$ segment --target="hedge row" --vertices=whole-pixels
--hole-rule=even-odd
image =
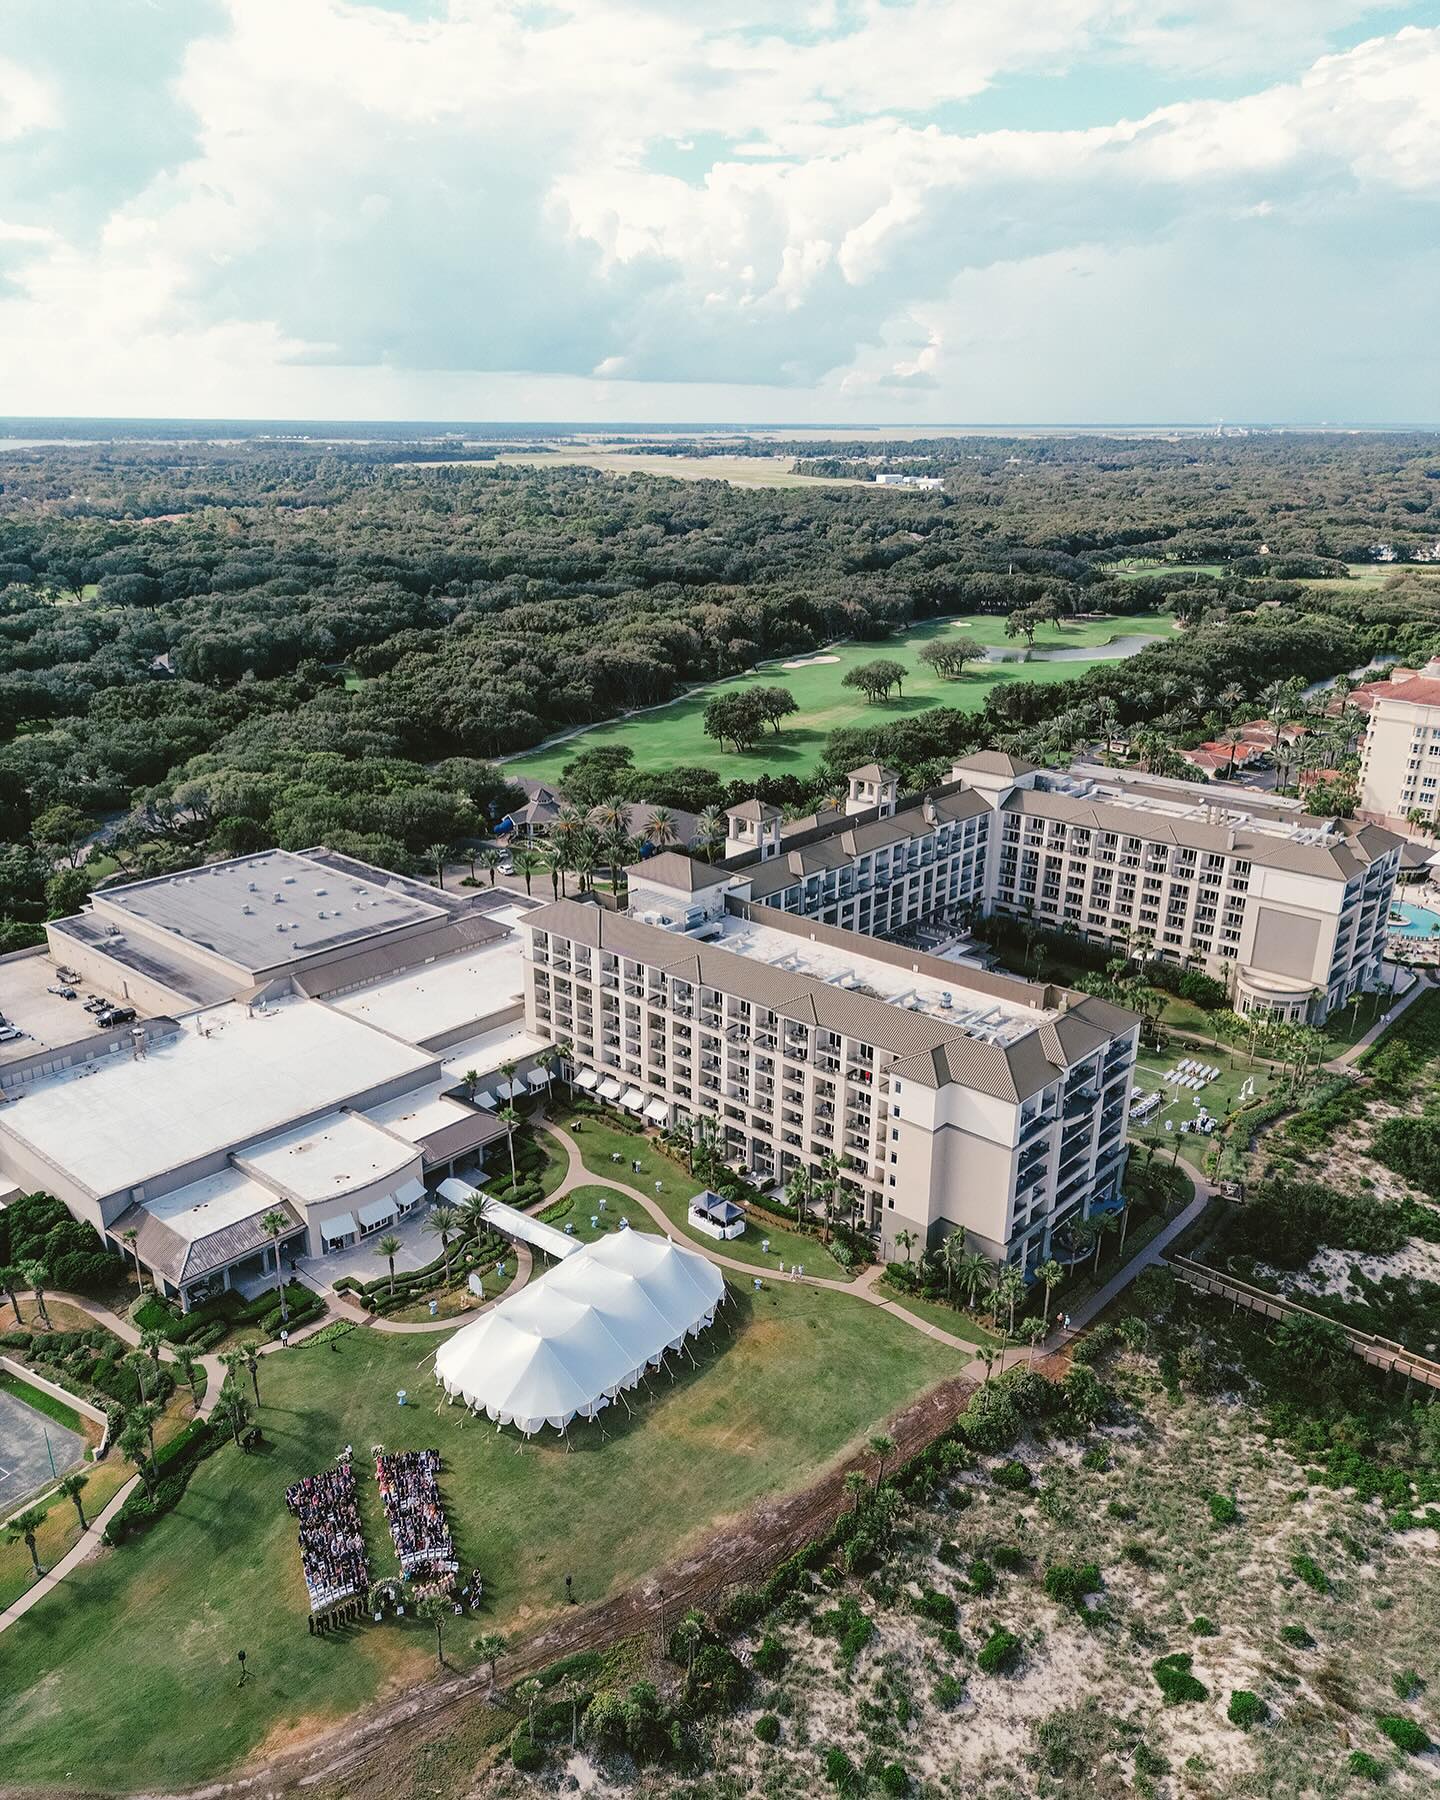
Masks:
[[[141,1397],[139,1377],[122,1364],[131,1347],[103,1327],[93,1326],[82,1332],[43,1332],[13,1331],[0,1338],[0,1346],[19,1351],[61,1385],[107,1409],[113,1406],[127,1409],[139,1403]],[[163,1366],[149,1377],[150,1397],[164,1399],[174,1388],[173,1374]]]
[[[419,1296],[446,1284],[446,1259],[443,1253],[419,1270],[397,1273],[392,1286],[388,1271],[368,1282],[361,1282],[355,1277],[345,1276],[335,1282],[335,1291],[353,1295],[361,1305],[382,1314],[413,1302]],[[486,1230],[473,1239],[456,1238],[449,1248],[449,1279],[487,1270],[505,1250],[505,1241],[498,1233]]]
[[[150,1296],[134,1311],[134,1322],[142,1329],[158,1330],[172,1345],[184,1345],[199,1353],[214,1346],[230,1331],[258,1326],[267,1336],[276,1336],[280,1327],[279,1295],[274,1287],[269,1287],[249,1301],[234,1288],[182,1315],[158,1296]],[[292,1324],[317,1315],[323,1304],[311,1288],[293,1279],[286,1284],[285,1295]]]
[[[114,1547],[138,1534],[177,1505],[195,1468],[227,1440],[230,1434],[224,1425],[214,1420],[195,1419],[157,1452],[153,1491],[147,1491],[142,1483],[121,1507],[105,1528],[103,1541]]]

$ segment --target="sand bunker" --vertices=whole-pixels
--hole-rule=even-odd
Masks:
[[[788,670],[795,670],[817,665],[838,663],[840,659],[836,654],[817,654],[808,657],[786,661],[781,666]]]

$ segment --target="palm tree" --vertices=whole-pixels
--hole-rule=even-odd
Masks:
[[[956,1276],[962,1273],[967,1261],[964,1229],[947,1233],[937,1248],[936,1257],[946,1277],[946,1292],[948,1298],[953,1290],[953,1282]]]
[[[687,1652],[687,1680],[693,1673],[694,1660],[697,1650],[705,1637],[704,1615],[693,1609],[686,1613],[675,1629],[674,1635]]]
[[[475,860],[483,868],[488,872],[490,886],[494,888],[496,881],[496,876],[502,860],[501,853],[493,848],[481,851]]]
[[[785,1197],[788,1204],[793,1207],[802,1220],[807,1218],[811,1195],[811,1179],[808,1165],[797,1164],[788,1178],[785,1189]]]
[[[894,1439],[887,1434],[882,1433],[871,1436],[867,1442],[867,1452],[876,1459],[875,1491],[879,1490],[887,1460],[893,1453],[896,1447]]]
[[[725,814],[720,808],[712,806],[706,808],[697,816],[692,845],[706,861],[714,860],[714,851],[724,843],[728,832]]]
[[[153,1475],[149,1454],[147,1433],[136,1418],[128,1417],[118,1439],[122,1454],[126,1460],[135,1464],[148,1494],[153,1493]]]
[[[248,1342],[241,1347],[240,1353],[243,1358],[244,1365],[250,1375],[257,1409],[261,1403],[258,1386],[259,1346],[253,1342]]]
[[[558,1064],[562,1071],[562,1079],[565,1083],[567,1095],[573,1101],[573,1087],[570,1074],[566,1070],[573,1060],[574,1048],[572,1041],[567,1038],[561,1038],[553,1045]],[[537,1058],[538,1062],[544,1058]]]
[[[460,1214],[454,1206],[443,1200],[439,1200],[432,1205],[422,1225],[422,1231],[440,1237],[444,1264],[443,1277],[447,1286],[449,1279],[449,1243],[451,1235],[456,1231],[460,1223]]]
[[[231,1429],[234,1440],[238,1447],[241,1443],[241,1435],[250,1419],[250,1404],[240,1389],[231,1389],[222,1394],[217,1404],[216,1413]]]
[[[423,854],[427,864],[435,869],[439,888],[444,889],[444,867],[452,853],[449,846],[437,843],[428,846]]]
[[[842,1484],[844,1492],[852,1499],[852,1510],[858,1510],[863,1498],[869,1491],[869,1484],[862,1470],[850,1470],[844,1475]]]
[[[555,844],[543,846],[536,854],[537,868],[548,873],[552,882],[552,898],[558,900],[561,896],[561,888],[563,875],[568,865],[562,847]]]
[[[673,816],[669,808],[661,806],[652,809],[650,817],[644,827],[642,835],[645,841],[657,848],[662,848],[679,840],[673,824]]]
[[[591,885],[597,860],[593,838],[586,832],[578,838],[570,855],[570,866],[579,879],[581,893],[588,891]]]
[[[452,1604],[444,1595],[430,1595],[421,1599],[418,1609],[419,1616],[435,1626],[437,1665],[442,1670],[445,1666],[443,1635],[444,1621],[451,1614]]]
[[[166,1341],[164,1336],[159,1330],[147,1329],[141,1333],[140,1347],[150,1358],[157,1373],[161,1363],[160,1350]]]
[[[286,1286],[280,1260],[279,1240],[290,1228],[290,1219],[278,1209],[272,1209],[264,1214],[260,1221],[262,1229],[270,1240],[273,1249],[277,1276],[277,1286],[282,1326],[288,1326],[288,1305],[286,1295]]]
[[[547,1079],[547,1093],[549,1084],[553,1079],[554,1073],[561,1060],[560,1050],[553,1045],[548,1045],[538,1053],[535,1059],[536,1065],[545,1072]]]
[[[138,1254],[138,1231],[132,1227],[122,1233],[122,1239],[129,1248],[134,1259],[139,1290],[143,1295],[145,1288],[143,1269]]]
[[[38,1558],[37,1541],[38,1532],[45,1522],[46,1514],[41,1508],[31,1507],[10,1520],[7,1527],[7,1541],[12,1544],[23,1542],[31,1556],[35,1579],[41,1579],[45,1572]]]
[[[987,1345],[981,1347],[976,1355],[985,1367],[985,1376],[982,1385],[987,1387],[997,1358],[997,1353],[993,1347]]]
[[[45,1302],[44,1288],[49,1278],[44,1264],[38,1261],[26,1261],[19,1266],[22,1277],[32,1291],[32,1296],[40,1319],[47,1330],[52,1328]]]
[[[393,1297],[395,1290],[395,1257],[403,1247],[402,1239],[392,1233],[388,1233],[376,1243],[376,1254],[387,1259],[389,1268],[389,1293]]]
[[[918,1240],[917,1234],[907,1228],[895,1233],[895,1244],[904,1251],[907,1266],[911,1261],[912,1248]]]
[[[493,1632],[486,1632],[476,1637],[472,1647],[478,1659],[489,1668],[490,1686],[494,1687],[496,1662],[506,1646],[503,1635]]]
[[[1013,1337],[1015,1328],[1015,1307],[1024,1297],[1027,1290],[1023,1273],[1017,1265],[1007,1263],[1001,1272],[999,1282],[1000,1298],[1007,1308],[1008,1314],[1007,1332]]]
[[[519,850],[512,855],[512,865],[516,873],[524,878],[527,897],[531,894],[532,880],[540,865],[538,855],[530,850]]]
[[[81,1496],[89,1478],[84,1472],[74,1471],[63,1476],[57,1486],[57,1492],[64,1497],[70,1499],[75,1508],[82,1533],[86,1531],[88,1527]]]
[[[197,1376],[203,1374],[202,1365],[193,1351],[186,1345],[175,1346],[173,1354],[176,1365],[191,1391],[193,1409],[197,1410],[201,1400],[201,1391],[197,1384]]]
[[[977,1252],[968,1254],[957,1272],[959,1280],[966,1292],[968,1305],[973,1310],[981,1287],[988,1279],[990,1268],[988,1261],[983,1255]]]
[[[156,1424],[163,1415],[163,1408],[158,1402],[147,1400],[131,1411],[128,1418],[143,1430],[146,1436],[152,1470],[158,1466],[154,1431]]]
[[[136,1349],[127,1353],[122,1359],[122,1366],[128,1370],[135,1376],[141,1400],[148,1400],[155,1371],[155,1366],[143,1350]]]
[[[579,1704],[586,1691],[585,1687],[575,1674],[566,1674],[558,1684],[558,1698],[561,1704],[570,1704],[572,1717],[571,1747],[575,1749],[578,1739],[578,1712]]]
[[[1044,1289],[1042,1321],[1048,1325],[1048,1311],[1053,1290],[1064,1278],[1065,1271],[1058,1261],[1051,1258],[1042,1263],[1036,1272],[1037,1277]]]
[[[825,1227],[824,1241],[829,1242],[831,1214],[839,1186],[840,1164],[833,1151],[826,1150],[820,1160],[820,1180],[815,1184],[821,1198]]]
[[[1032,1315],[1021,1321],[1019,1335],[1029,1346],[1028,1366],[1033,1367],[1035,1352],[1037,1347],[1047,1334],[1048,1328],[1043,1320]]]
[[[544,1691],[544,1685],[537,1679],[532,1677],[519,1684],[515,1690],[515,1696],[527,1709],[527,1730],[533,1738],[535,1708]]]
[[[507,1090],[504,1096],[508,1101],[514,1097],[507,1091],[513,1086],[517,1072],[517,1064],[512,1060],[501,1061],[497,1068],[503,1086]]]
[[[14,1311],[17,1324],[23,1324],[23,1317],[21,1313],[18,1298],[18,1290],[24,1281],[22,1271],[16,1266],[8,1265],[0,1268],[0,1284]]]
[[[514,1132],[523,1121],[517,1110],[511,1105],[506,1105],[497,1112],[496,1118],[506,1126],[510,1161],[512,1185],[517,1180],[514,1140]]]

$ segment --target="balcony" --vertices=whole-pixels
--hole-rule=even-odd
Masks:
[[[1053,1124],[1056,1117],[1054,1112],[1043,1110],[1021,1124],[1020,1143],[1026,1144],[1035,1138],[1037,1133]]]

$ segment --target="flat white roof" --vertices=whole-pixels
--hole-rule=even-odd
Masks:
[[[802,974],[846,991],[867,995],[948,1023],[974,1036],[1003,1046],[1059,1015],[968,987],[958,966],[953,986],[937,976],[871,957],[858,948],[865,939],[849,933],[845,945],[835,945],[778,929],[733,914],[724,915],[722,935],[703,938],[703,942],[789,972]]]
[[[460,1120],[474,1118],[473,1110],[461,1103],[443,1098],[444,1090],[455,1085],[447,1079],[431,1083],[367,1110],[366,1117],[412,1143]]]
[[[238,1158],[244,1169],[272,1183],[306,1204],[364,1187],[405,1170],[415,1162],[416,1149],[359,1114],[340,1111],[305,1126],[297,1127],[272,1138]]]
[[[208,1155],[256,1141],[291,1125],[298,1116],[333,1110],[354,1096],[385,1082],[425,1072],[435,1058],[307,999],[289,998],[252,1011],[234,1001],[183,1018],[180,1034],[137,1059],[125,1048],[101,1062],[38,1079],[0,1110],[0,1130],[33,1149],[98,1196],[129,1188]]]
[[[252,973],[286,965],[321,951],[419,921],[448,917],[446,910],[417,896],[331,867],[302,853],[274,850],[207,865],[179,875],[156,878],[106,890],[94,896],[95,911],[108,917],[126,914]]]
[[[523,1020],[516,1020],[444,1048],[439,1054],[444,1055],[444,1072],[458,1082],[471,1072],[477,1073],[482,1079],[496,1072],[502,1063],[514,1060],[517,1064],[547,1048],[548,1040],[526,1031]]]
[[[176,1233],[192,1242],[276,1207],[276,1197],[273,1191],[235,1167],[228,1168],[145,1203],[145,1210]]]
[[[523,938],[516,930],[510,936],[462,954],[419,965],[329,1001],[337,1010],[414,1043],[437,1036],[510,1007],[523,997]]]

